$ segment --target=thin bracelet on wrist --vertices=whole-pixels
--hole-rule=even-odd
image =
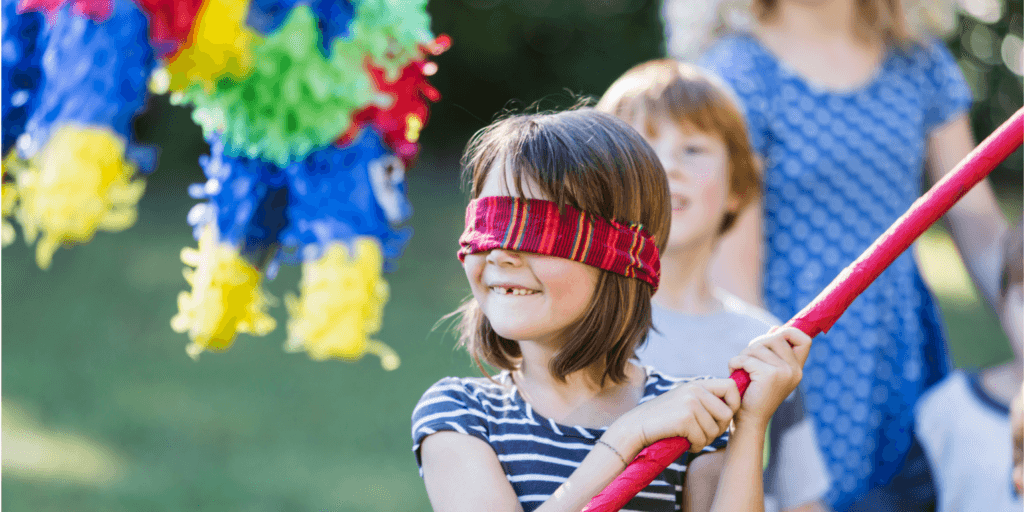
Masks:
[[[613,447],[613,446],[606,442],[602,439],[598,438],[595,442],[602,444],[614,453],[623,463],[624,467],[629,466],[625,459],[618,450]]]

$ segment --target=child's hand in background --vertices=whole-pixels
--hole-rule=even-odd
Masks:
[[[735,419],[737,424],[755,422],[760,427],[765,427],[777,408],[796,387],[802,377],[802,370],[811,345],[811,337],[793,327],[774,328],[769,334],[755,339],[740,355],[731,359],[729,364],[730,372],[741,368],[749,373],[751,382],[743,397],[742,403]]]
[[[1011,406],[1011,432],[1013,444],[1013,469],[1012,473],[1014,485],[1018,494],[1024,494],[1024,385],[1021,390],[1013,400]]]

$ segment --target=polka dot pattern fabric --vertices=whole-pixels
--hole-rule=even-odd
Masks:
[[[876,74],[860,88],[838,93],[815,86],[787,67],[750,35],[738,35],[718,41],[700,63],[721,76],[737,95],[748,118],[752,145],[766,160],[764,195],[765,265],[763,270],[765,302],[773,314],[786,320],[803,308],[903,213],[920,194],[928,132],[970,108],[970,92],[951,54],[937,41],[906,51],[890,50]],[[923,391],[947,373],[949,364],[937,307],[909,251],[898,258],[851,306],[828,333],[817,336],[806,365],[802,387],[833,482],[828,499],[837,510],[844,510],[868,489],[888,482],[899,469],[912,441],[912,407]]]

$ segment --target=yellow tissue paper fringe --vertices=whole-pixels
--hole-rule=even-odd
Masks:
[[[185,351],[195,360],[204,350],[223,351],[229,348],[238,333],[247,333],[262,337],[275,329],[277,322],[266,312],[275,299],[262,289],[262,273],[239,256],[238,248],[219,242],[216,228],[211,225],[203,229],[197,248],[185,247],[180,254],[182,262],[192,267],[184,269],[184,277],[192,287],[192,293],[182,291],[178,297],[179,313],[171,319],[171,328],[178,333],[187,332],[191,340]]]
[[[135,167],[124,159],[125,143],[121,137],[102,128],[65,125],[59,128],[41,150],[28,161],[21,160],[13,153],[4,161],[4,168],[14,176],[18,195],[16,205],[11,205],[28,244],[32,244],[42,235],[36,247],[36,263],[44,270],[51,264],[53,255],[59,246],[90,241],[97,230],[117,232],[132,226],[137,218],[136,206],[146,186],[142,180],[133,181]],[[9,193],[4,188],[5,216]]]
[[[156,73],[150,83],[152,91],[159,93],[170,91],[179,92],[192,85],[199,84],[208,91],[212,90],[217,79],[227,76],[239,81],[249,74],[253,65],[252,46],[261,39],[245,22],[249,7],[249,0],[205,0],[198,14],[186,44],[166,65],[165,69]]]
[[[14,214],[18,199],[17,185],[12,182],[2,184],[2,200],[0,200],[0,204],[2,204],[2,224],[0,224],[0,243],[4,248],[14,241],[16,235],[13,226],[6,220]],[[4,159],[1,167],[0,165],[0,182],[6,177],[9,165],[17,165],[17,156],[16,151],[12,149]]]
[[[378,243],[370,238],[360,238],[353,243],[354,255],[350,255],[346,244],[332,244],[320,260],[303,264],[303,273],[300,285],[301,298],[291,294],[285,295],[285,304],[289,312],[288,335],[284,350],[291,352],[306,351],[313,360],[322,360],[333,357],[348,360],[357,360],[367,353],[379,356],[384,370],[395,370],[401,362],[394,350],[378,340],[372,340],[367,337],[379,331],[384,306],[389,297],[389,286],[381,277],[383,259]]]

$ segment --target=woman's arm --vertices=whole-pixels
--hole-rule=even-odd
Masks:
[[[762,226],[763,208],[761,202],[757,200],[748,205],[739,215],[731,229],[722,236],[710,266],[710,273],[713,284],[722,288],[750,304],[761,306],[763,302],[762,290],[763,244],[763,235]]]
[[[985,300],[995,311],[999,311],[999,282],[1002,263],[1002,241],[1007,231],[1007,223],[999,207],[994,193],[988,180],[984,180],[967,193],[945,216],[946,223],[966,267]],[[931,181],[936,182],[946,174],[974,148],[974,141],[967,115],[963,114],[932,130],[928,137],[927,170]]]

